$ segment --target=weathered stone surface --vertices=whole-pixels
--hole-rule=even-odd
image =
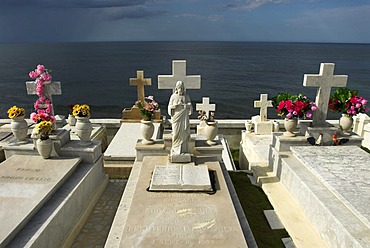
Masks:
[[[152,172],[155,164],[164,164],[168,161],[168,157],[145,157],[142,164],[134,164],[133,176],[138,178],[134,185],[130,186],[131,176],[126,188],[130,194],[125,193],[121,202],[105,247],[162,247],[247,247],[247,245],[226,184],[220,166],[219,162],[205,162],[210,170],[215,170],[218,185],[217,192],[212,195],[204,193],[154,192],[149,192],[146,190],[149,184]],[[115,225],[119,226],[118,230]]]
[[[0,164],[0,220],[2,224],[0,231],[0,246],[6,245],[27,222],[64,182],[71,174],[81,160],[80,158],[61,158],[43,159],[39,156],[30,156],[14,155]]]
[[[353,212],[357,215],[356,216],[370,228],[370,211],[368,204],[370,201],[370,184],[369,180],[370,176],[370,167],[369,169],[370,154],[355,146],[326,146],[322,147],[291,147],[293,154],[331,191]]]

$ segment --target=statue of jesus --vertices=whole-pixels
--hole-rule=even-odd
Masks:
[[[172,142],[171,157],[184,155],[186,154],[190,155],[189,145],[190,137],[190,128],[189,117],[192,113],[192,107],[191,103],[190,98],[185,91],[185,87],[182,81],[177,81],[175,88],[175,92],[171,95],[168,106],[168,113],[171,117],[172,129]]]

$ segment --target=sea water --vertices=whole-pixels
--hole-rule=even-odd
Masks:
[[[194,107],[196,103],[202,103],[202,97],[210,97],[211,103],[216,103],[215,119],[244,119],[258,114],[260,110],[253,107],[253,101],[259,99],[261,93],[267,93],[270,98],[281,92],[287,92],[293,94],[302,93],[314,100],[317,88],[303,87],[303,74],[319,74],[320,62],[335,63],[335,75],[349,75],[347,88],[359,90],[359,94],[370,100],[370,44],[344,44],[233,42],[93,42],[90,43],[0,44],[0,118],[7,118],[6,110],[13,105],[24,107],[29,115],[33,110],[33,103],[37,99],[36,95],[27,96],[25,82],[31,80],[28,76],[29,71],[34,70],[38,64],[43,64],[52,71],[53,80],[62,82],[62,95],[53,96],[55,114],[67,115],[69,104],[90,104],[93,118],[121,118],[122,109],[132,107],[137,98],[136,87],[129,85],[129,78],[136,78],[136,70],[144,70],[144,77],[152,79],[152,86],[145,86],[145,94],[154,96],[161,106],[162,113],[166,114],[168,100],[172,92],[171,90],[158,90],[157,75],[172,75],[172,60],[187,60],[187,75],[201,75],[201,90],[187,90]],[[277,118],[274,110],[270,108],[268,118]],[[197,117],[195,112],[192,117]]]

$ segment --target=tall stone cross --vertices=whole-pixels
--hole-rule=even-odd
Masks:
[[[53,105],[52,95],[60,95],[62,94],[61,87],[61,83],[59,82],[51,82],[47,84],[44,84],[43,87],[43,95],[50,100]],[[26,82],[27,94],[30,95],[36,95],[36,82],[34,81],[28,81]],[[52,107],[50,115],[54,115],[54,110]]]
[[[131,87],[132,85],[136,85],[137,87],[137,91],[138,99],[136,100],[140,100],[143,104],[145,100],[144,86],[149,85],[151,85],[151,79],[149,78],[144,78],[144,71],[139,71],[138,69],[137,74],[137,78],[131,78],[129,79]]]
[[[184,84],[186,90],[191,89],[200,89],[201,85],[201,76],[199,75],[192,75],[190,76],[186,75],[186,60],[173,60],[172,63],[172,75],[158,75],[158,89],[172,89],[174,93],[175,86],[177,81],[182,81]]]
[[[326,123],[327,113],[330,95],[332,87],[345,87],[347,83],[348,75],[334,75],[334,71],[335,63],[321,63],[320,70],[319,74],[304,74],[304,78],[303,85],[304,86],[318,87],[315,103],[316,103],[317,109],[314,113],[313,118],[313,127],[325,127]]]
[[[260,100],[258,101],[254,101],[254,107],[256,108],[260,108],[260,114],[261,122],[267,121],[267,108],[269,107],[273,107],[272,102],[271,100],[268,100],[268,94],[261,94],[260,96]]]
[[[214,104],[210,104],[210,98],[208,97],[204,97],[202,98],[202,102],[201,104],[199,103],[196,104],[196,111],[204,111],[206,114],[207,118],[211,117],[209,115],[210,110],[211,111],[215,111],[216,109],[216,105]]]

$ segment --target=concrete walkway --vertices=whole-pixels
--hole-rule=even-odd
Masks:
[[[97,203],[88,219],[83,227],[80,232],[72,246],[72,248],[91,247],[97,248],[98,247],[104,247],[104,246],[119,203],[123,192],[127,182],[127,180],[117,179],[110,179],[108,184],[106,188],[101,197]]]

